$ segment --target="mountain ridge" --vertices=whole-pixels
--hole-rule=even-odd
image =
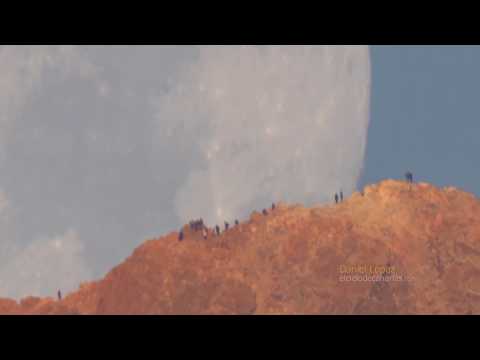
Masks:
[[[410,183],[394,180],[385,180],[354,193],[342,203],[309,207],[280,203],[266,215],[254,211],[248,219],[218,236],[211,235],[205,241],[201,234],[184,225],[184,241],[178,241],[178,232],[172,232],[162,237],[145,241],[128,257],[99,280],[82,284],[78,290],[69,294],[60,301],[49,298],[27,297],[18,302],[8,299],[0,299],[0,314],[441,314],[461,314],[480,313],[480,203],[474,195],[451,187],[439,188],[427,183]],[[372,281],[358,281],[366,276],[384,276],[390,269],[396,280]],[[381,269],[382,273],[345,274],[345,268]]]

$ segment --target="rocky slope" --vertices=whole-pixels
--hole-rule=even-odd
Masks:
[[[136,249],[133,254],[99,281],[83,284],[79,290],[58,301],[53,299],[27,298],[18,303],[11,300],[0,300],[0,313],[7,314],[439,314],[480,314],[480,202],[475,196],[453,188],[438,188],[426,183],[410,185],[402,181],[388,180],[366,187],[362,193],[355,193],[341,204],[309,208],[280,204],[266,215],[254,212],[249,219],[218,237],[211,236],[206,240],[185,226],[185,240],[178,242],[178,233],[171,233],[161,238],[148,241]],[[391,276],[385,281],[365,281],[365,275]]]

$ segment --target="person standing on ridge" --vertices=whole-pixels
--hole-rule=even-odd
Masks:
[[[60,290],[58,290],[57,295],[58,301],[61,301],[62,299],[62,295]]]
[[[407,182],[412,183],[413,183],[413,175],[409,170],[407,173],[406,171],[405,177]]]
[[[220,228],[217,224],[215,227],[215,228],[217,236],[220,236]]]
[[[340,194],[340,202],[343,202],[343,192],[341,189]]]
[[[337,193],[335,193],[334,200],[335,198],[335,203],[338,204],[339,198]]]

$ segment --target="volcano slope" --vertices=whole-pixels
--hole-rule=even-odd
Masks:
[[[266,215],[255,211],[248,220],[215,237],[211,233],[206,241],[200,232],[193,232],[185,225],[185,238],[180,243],[177,232],[143,243],[122,263],[114,268],[102,280],[82,284],[79,289],[60,300],[30,297],[17,302],[7,299],[0,300],[0,313],[5,314],[480,314],[480,203],[475,196],[450,187],[441,189],[426,183],[410,184],[400,181],[386,180],[378,184],[367,186],[362,193],[355,193],[341,204],[308,208],[298,205],[279,204]],[[384,274],[383,281],[365,281],[364,275],[371,275]],[[345,274],[355,268],[357,272]]]

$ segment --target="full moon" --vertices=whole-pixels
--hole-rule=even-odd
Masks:
[[[147,239],[165,235],[193,219],[202,218],[208,226],[245,220],[253,210],[260,210],[280,201],[308,205],[330,201],[341,188],[346,195],[354,190],[363,164],[369,118],[370,79],[369,50],[367,46],[0,46],[0,260],[0,297],[55,296],[60,287],[64,294],[77,288],[81,282],[101,277]]]

